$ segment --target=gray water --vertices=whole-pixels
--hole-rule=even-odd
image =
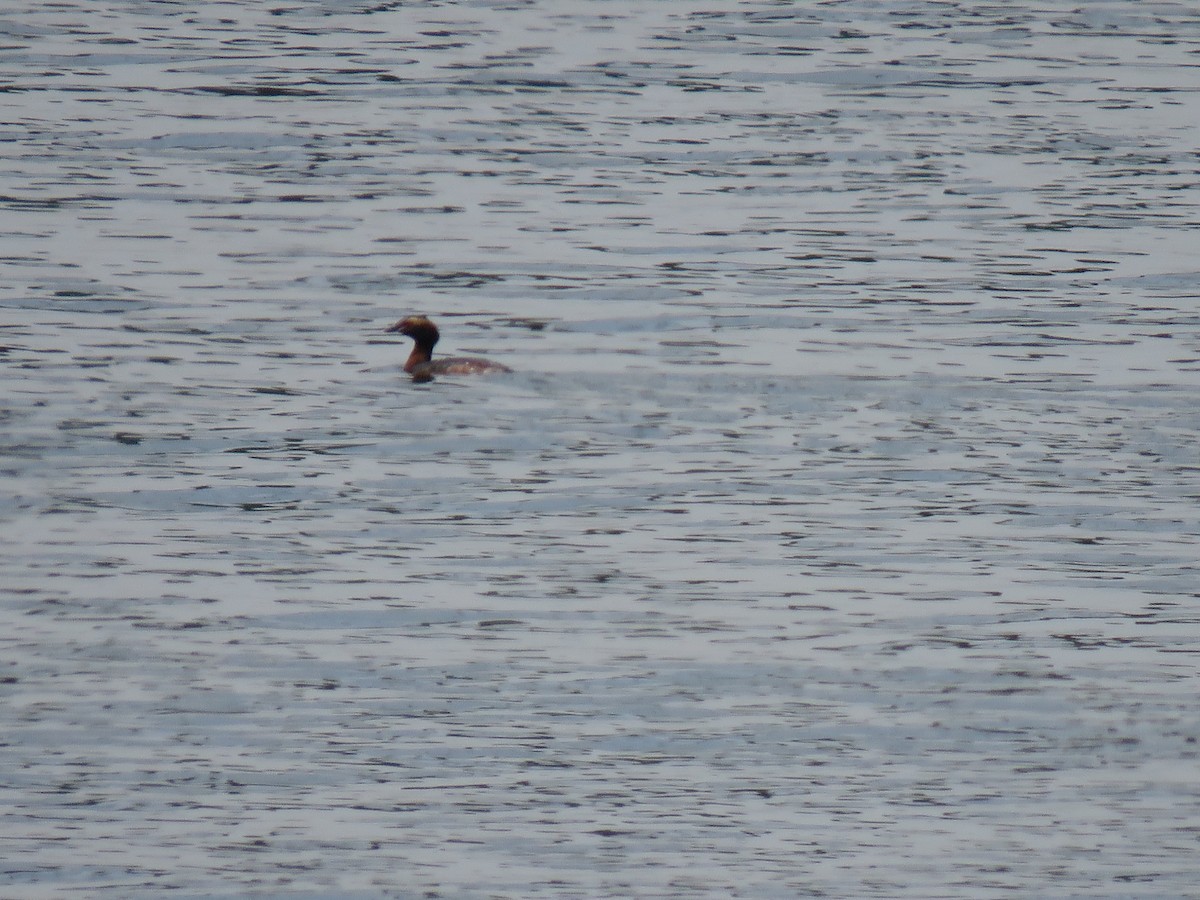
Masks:
[[[1200,11],[1186,3],[573,2],[18,3],[0,15],[0,325],[3,643],[0,658],[0,896],[413,897],[1200,897],[1197,680],[1200,645],[1200,311],[1196,233],[1200,208]],[[383,328],[413,311],[437,318],[446,352],[489,355],[514,367],[512,376],[412,384],[399,369],[408,347]]]

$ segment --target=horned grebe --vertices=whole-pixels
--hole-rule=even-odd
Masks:
[[[404,366],[404,370],[413,376],[414,381],[428,381],[439,375],[468,375],[512,372],[509,367],[482,358],[464,357],[455,357],[432,360],[433,349],[439,339],[438,329],[431,320],[424,316],[409,316],[387,328],[387,333],[398,333],[413,338],[414,346]]]

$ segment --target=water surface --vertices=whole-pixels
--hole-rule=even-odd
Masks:
[[[0,19],[0,128],[3,600],[1,885],[6,896],[886,897],[1185,896],[1194,892],[1200,807],[1196,797],[1200,330],[1195,253],[1200,16],[1186,4],[534,3],[84,4],[19,4]],[[382,328],[413,311],[437,318],[446,352],[491,355],[518,370],[510,377],[412,385],[398,369],[407,350]]]

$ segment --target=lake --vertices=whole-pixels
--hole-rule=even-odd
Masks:
[[[39,3],[19,0],[0,17],[0,267],[2,601],[0,891],[5,896],[677,898],[1194,897],[1200,872],[1197,691],[1200,659],[1200,308],[1195,234],[1199,224],[1200,12],[1186,3],[561,2]],[[413,382],[400,370],[410,343],[384,328],[412,312],[436,319],[446,354],[484,355],[513,367],[512,375]]]

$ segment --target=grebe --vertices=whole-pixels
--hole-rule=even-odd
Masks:
[[[506,366],[482,358],[466,357],[454,357],[432,360],[433,349],[439,339],[439,331],[432,321],[424,316],[409,316],[387,328],[387,333],[399,333],[414,339],[414,346],[404,366],[404,370],[411,375],[415,381],[428,381],[439,375],[466,375],[504,373],[513,371]]]

